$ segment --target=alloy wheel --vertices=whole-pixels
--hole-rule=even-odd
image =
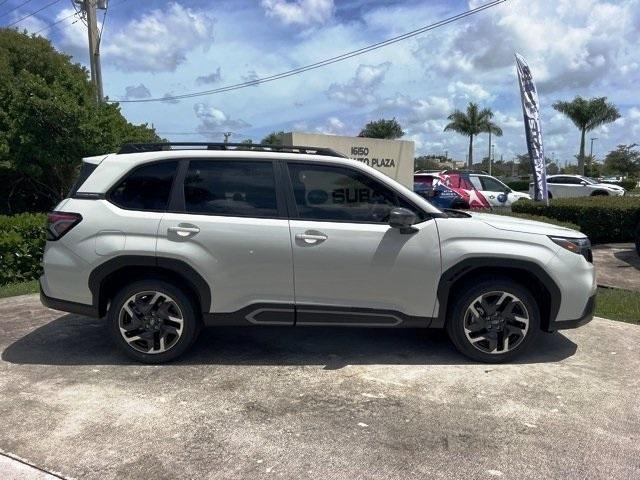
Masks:
[[[473,347],[485,353],[494,354],[503,354],[517,348],[524,340],[529,329],[529,314],[523,302],[516,295],[502,291],[492,291],[481,295],[471,302],[465,313],[464,320],[464,332],[467,339]]]
[[[118,324],[121,335],[130,347],[141,353],[150,354],[157,354],[165,352],[172,348],[179,340],[183,333],[184,317],[176,301],[166,294],[158,291],[145,291],[134,294],[125,301],[119,313]]]

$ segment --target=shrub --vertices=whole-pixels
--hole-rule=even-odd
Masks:
[[[45,230],[46,214],[30,214],[26,213],[13,216],[0,216],[0,285],[25,281],[38,278],[41,271],[41,263],[45,242]]]
[[[508,187],[515,191],[520,191],[527,192],[529,189],[529,183],[531,182],[524,180],[514,180],[516,181],[505,182]]]
[[[640,197],[623,196],[625,197],[591,197],[569,198],[555,198],[551,200],[549,206],[526,200],[521,200],[513,204],[512,212],[539,216],[543,216],[578,225],[581,231],[587,235],[593,243],[624,242],[632,242],[636,226],[640,220]]]

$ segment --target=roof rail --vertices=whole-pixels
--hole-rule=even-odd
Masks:
[[[461,170],[455,169],[448,169],[450,170],[445,170],[441,173],[448,174],[474,174],[489,175],[488,172],[481,170],[471,170],[459,169]]]
[[[240,151],[264,151],[318,155],[348,158],[347,156],[328,148],[301,146],[270,145],[262,144],[228,143],[187,142],[168,142],[164,143],[131,143],[123,144],[117,154],[123,154],[160,151],[175,150],[217,150]]]

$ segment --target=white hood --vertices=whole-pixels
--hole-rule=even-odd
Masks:
[[[501,215],[489,214],[485,213],[467,212],[475,219],[479,220],[497,229],[509,231],[547,235],[551,235],[574,238],[582,238],[586,236],[579,231],[543,222],[528,220],[520,218]]]

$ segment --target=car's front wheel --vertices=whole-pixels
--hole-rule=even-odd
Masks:
[[[135,360],[147,363],[160,363],[170,361],[181,355],[193,344],[199,333],[200,323],[193,306],[193,301],[180,289],[168,282],[157,280],[145,280],[135,282],[125,287],[116,294],[111,303],[107,316],[112,339],[121,350]]]
[[[480,279],[472,284],[467,284],[468,288],[455,297],[450,317],[447,321],[447,330],[452,341],[459,351],[474,360],[491,363],[500,363],[510,360],[523,351],[533,342],[540,329],[540,315],[538,306],[529,290],[507,278],[497,277]]]

